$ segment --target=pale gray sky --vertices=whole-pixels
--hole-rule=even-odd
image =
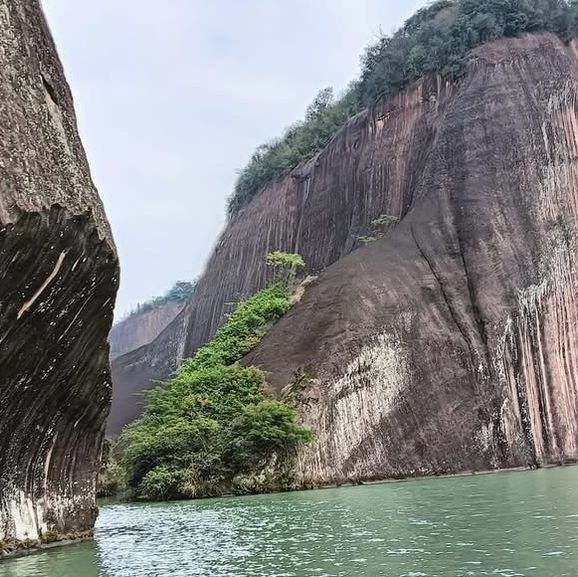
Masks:
[[[137,303],[166,291],[177,279],[190,280],[199,275],[225,220],[225,202],[233,187],[237,170],[244,165],[256,146],[280,134],[286,126],[300,118],[319,89],[332,85],[338,93],[358,74],[361,50],[380,32],[393,31],[425,1],[414,0],[42,0],[73,92],[80,129],[95,181],[105,205],[120,254],[122,271],[116,316],[120,316]]]

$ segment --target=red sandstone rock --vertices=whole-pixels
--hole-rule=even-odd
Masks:
[[[122,355],[135,350],[153,341],[174,319],[182,309],[185,304],[170,302],[166,304],[145,312],[134,314],[127,318],[120,321],[114,325],[109,335],[109,339],[111,351],[111,358],[115,358]]]

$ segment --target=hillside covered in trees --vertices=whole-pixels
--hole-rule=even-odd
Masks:
[[[308,108],[304,120],[289,127],[283,136],[258,147],[248,163],[241,171],[228,204],[229,217],[233,216],[252,199],[259,190],[302,162],[311,158],[325,147],[347,120],[382,97],[390,96],[425,74],[437,72],[454,79],[459,79],[464,70],[468,51],[484,43],[504,37],[511,37],[526,33],[544,31],[555,33],[566,41],[575,36],[578,29],[578,0],[439,0],[426,6],[409,19],[401,29],[391,36],[383,35],[373,44],[369,45],[361,57],[361,77],[350,86],[341,98],[335,99],[332,88],[323,89]]]

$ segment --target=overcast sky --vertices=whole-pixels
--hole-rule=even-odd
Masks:
[[[141,301],[164,292],[177,280],[190,280],[199,275],[225,220],[225,202],[233,187],[237,170],[244,165],[255,147],[281,133],[285,127],[303,116],[305,109],[319,89],[332,85],[339,93],[359,72],[359,57],[365,45],[375,39],[380,29],[390,33],[425,0],[42,0],[73,92],[80,130],[95,180],[112,226],[121,259],[121,287],[117,303],[117,318]]]

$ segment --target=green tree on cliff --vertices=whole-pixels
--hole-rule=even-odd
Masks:
[[[298,274],[305,268],[305,263],[302,257],[298,254],[287,253],[276,251],[267,256],[266,262],[272,273],[272,279],[273,283],[278,283],[290,289]]]
[[[157,309],[167,304],[172,303],[181,304],[187,301],[196,287],[197,281],[190,282],[184,281],[177,281],[164,295],[156,297],[142,303],[139,303],[127,316],[127,318]]]
[[[279,489],[291,483],[291,461],[296,447],[311,440],[311,432],[298,425],[296,410],[287,403],[273,398],[265,392],[265,374],[257,368],[242,365],[237,362],[259,343],[269,326],[289,309],[290,280],[288,276],[304,266],[303,260],[297,255],[274,253],[267,258],[281,275],[273,284],[239,305],[213,339],[191,358],[184,361],[169,381],[147,393],[144,415],[124,431],[123,438],[128,483],[138,495],[157,500],[173,499]]]

